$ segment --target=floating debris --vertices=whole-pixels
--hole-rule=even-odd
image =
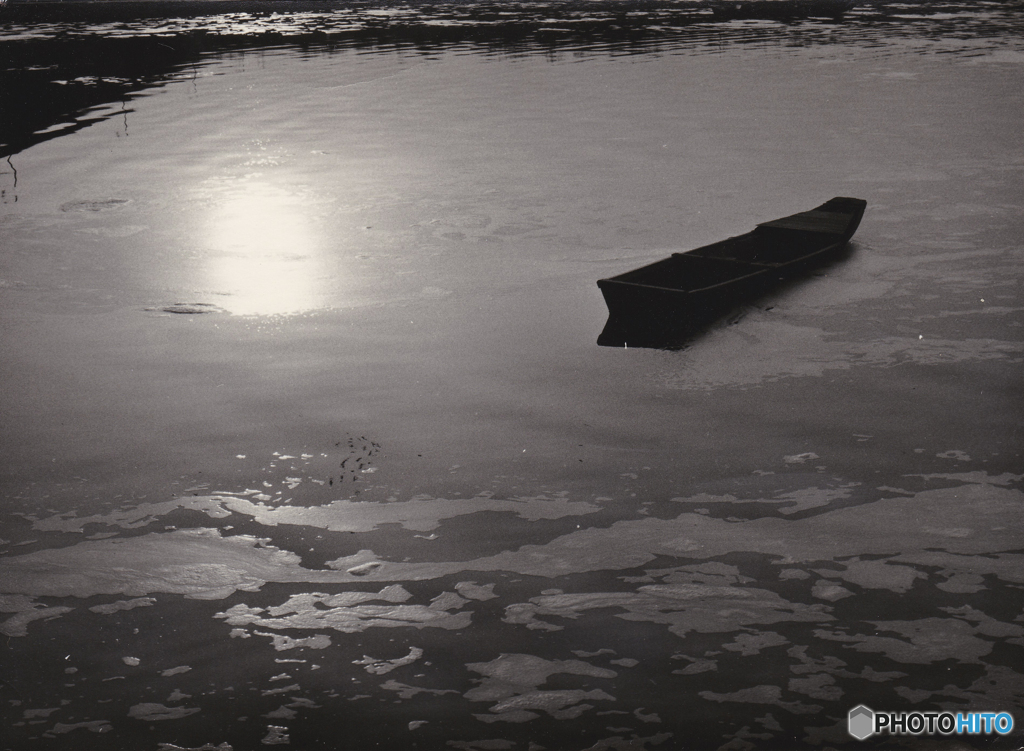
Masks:
[[[130,707],[128,714],[130,717],[146,721],[153,721],[179,719],[199,712],[200,708],[172,707],[168,707],[162,704],[156,703],[141,703]]]
[[[282,726],[270,725],[268,728],[268,734],[260,741],[264,745],[279,745],[290,744],[290,737],[287,731],[287,727]]]
[[[495,585],[493,583],[485,585],[478,585],[474,582],[470,581],[460,582],[454,586],[456,591],[465,598],[476,600],[488,600],[497,597],[493,590]]]
[[[146,311],[155,311],[183,315],[197,315],[215,313],[224,313],[228,311],[216,305],[208,303],[185,303],[179,302],[174,304],[156,308],[147,308]]]
[[[366,671],[372,674],[379,675],[385,674],[399,667],[410,664],[420,659],[423,654],[423,650],[417,647],[412,647],[407,656],[390,660],[384,660],[365,655],[361,660],[352,661],[355,665],[364,665]]]
[[[353,567],[347,570],[347,573],[356,576],[365,576],[380,568],[383,564],[378,561],[372,561]]]
[[[285,651],[296,648],[325,649],[331,645],[331,640],[329,636],[323,634],[319,634],[311,637],[300,638],[296,638],[285,635],[258,631],[254,631],[257,635],[271,637],[273,646],[276,651]]]
[[[60,210],[63,212],[97,212],[120,208],[131,202],[129,199],[102,199],[98,200],[82,200],[69,202],[61,205]]]
[[[808,452],[799,454],[786,456],[783,457],[783,461],[787,464],[802,464],[808,461],[820,458],[818,455],[812,452]]]

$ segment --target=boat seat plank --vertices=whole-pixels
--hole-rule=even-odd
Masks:
[[[764,261],[758,261],[745,258],[721,255],[704,254],[699,249],[682,253],[672,253],[673,258],[697,258],[718,263],[731,265],[733,268],[742,266],[754,269],[774,268],[781,264]]]
[[[846,234],[850,221],[850,216],[846,214],[820,211],[808,211],[780,219],[758,224],[757,227],[766,227],[833,234]]]

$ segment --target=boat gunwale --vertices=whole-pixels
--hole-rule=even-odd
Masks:
[[[763,264],[732,259],[707,257],[693,254],[699,249],[682,253],[674,253],[667,259],[662,259],[646,266],[619,275],[598,280],[597,285],[603,289],[606,284],[619,285],[651,290],[657,290],[686,295],[700,293],[726,286],[736,284],[753,277],[773,271],[780,271],[828,252],[845,244],[848,240],[844,238],[803,255],[782,263],[772,264]],[[668,287],[642,282],[625,280],[620,278],[671,259],[687,257],[754,269],[749,273],[737,276],[707,286],[688,289],[677,287]]]
[[[598,286],[603,287],[602,283],[625,286],[647,290],[658,290],[675,294],[688,295],[703,292],[727,285],[731,285],[765,273],[772,269],[766,268],[760,268],[742,276],[737,276],[715,284],[694,289],[684,289],[677,287],[666,287],[649,284],[619,280],[614,278],[598,280]]]

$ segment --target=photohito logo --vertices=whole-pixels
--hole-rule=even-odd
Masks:
[[[968,734],[972,735],[993,734],[1006,735],[1014,728],[1014,719],[1008,712],[977,712],[964,713],[936,712],[876,712],[864,705],[859,705],[848,713],[848,734],[859,740],[864,740],[872,735],[885,732],[891,735],[935,735]]]

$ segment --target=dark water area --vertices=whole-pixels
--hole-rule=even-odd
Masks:
[[[1024,461],[1022,449],[1024,198],[1024,3],[864,2],[839,15],[816,3],[741,3],[744,17],[724,20],[711,3],[6,2],[0,12],[0,749],[466,749],[559,750],[1020,749],[1024,739]],[[836,195],[863,198],[868,207],[852,243],[820,266],[753,299],[733,302],[681,349],[598,346],[608,312],[595,281],[752,229],[755,224],[809,209]],[[879,712],[1007,713],[1016,723],[1008,732],[851,736],[847,714],[860,704]]]

